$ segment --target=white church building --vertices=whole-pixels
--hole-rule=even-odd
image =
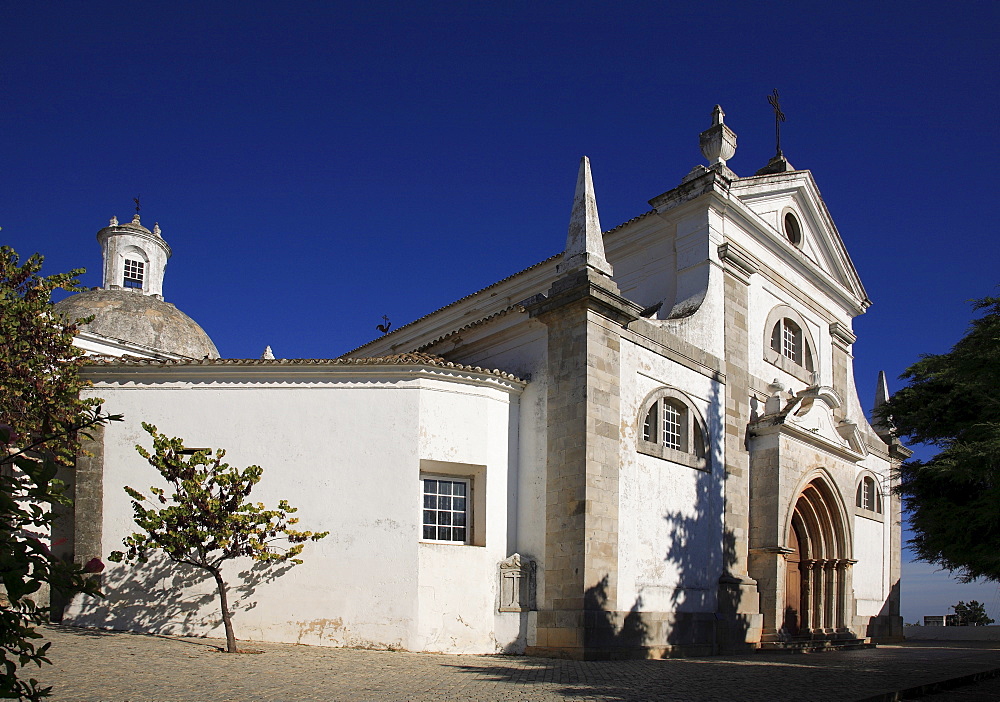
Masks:
[[[634,218],[605,232],[601,229],[588,159],[581,162],[564,251],[333,359],[221,359],[206,332],[161,296],[169,249],[158,228],[114,221],[98,233],[104,257],[104,286],[67,298],[56,307],[68,316],[96,315],[77,341],[94,358],[85,371],[106,410],[126,418],[95,433],[75,469],[76,510],[63,547],[78,560],[108,557],[135,528],[125,484],[143,491],[159,478],[133,447],[151,443],[139,424],[146,421],[191,446],[226,448],[228,463],[265,468],[253,498],[270,505],[287,498],[306,529],[331,533],[305,549],[302,564],[274,574],[237,562],[228,571],[237,637],[257,640],[459,653],[518,652],[583,659],[708,654],[760,645],[813,645],[899,638],[900,505],[891,491],[892,467],[909,453],[885,429],[867,422],[853,378],[852,321],[871,304],[810,171],[794,169],[780,153],[754,175],[739,178],[727,165],[737,141],[717,106],[711,127],[699,136],[708,166],[697,166]],[[222,635],[213,583],[195,571],[152,560],[143,567],[110,564],[101,578],[106,599],[77,598],[64,607],[65,623],[171,634]]]

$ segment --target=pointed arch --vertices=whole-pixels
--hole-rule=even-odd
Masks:
[[[817,469],[803,478],[790,505],[785,530],[787,581],[784,624],[785,633],[823,637],[846,631],[851,589],[849,571],[853,547],[847,509],[835,483],[825,470]]]
[[[793,493],[796,497],[788,506],[784,522],[783,533],[787,539],[795,507],[799,497],[805,492],[808,486],[812,485],[820,496],[832,523],[840,526],[837,531],[839,558],[853,559],[853,533],[849,526],[852,522],[850,518],[854,511],[849,509],[831,474],[825,468],[815,468],[804,475],[800,480]]]

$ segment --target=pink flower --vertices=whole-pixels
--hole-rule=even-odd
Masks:
[[[105,564],[98,558],[93,558],[84,565],[84,572],[89,573],[98,573],[102,572],[105,568]]]

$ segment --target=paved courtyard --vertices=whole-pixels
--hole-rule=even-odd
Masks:
[[[579,701],[699,700],[754,701],[793,700],[895,700],[894,693],[941,681],[1000,671],[1000,649],[979,644],[932,642],[881,647],[873,650],[808,654],[764,654],[657,661],[577,662],[509,656],[462,656],[342,649],[241,641],[241,647],[261,651],[257,654],[228,655],[219,652],[219,639],[166,637],[53,626],[44,628],[54,665],[24,672],[55,688],[52,699],[72,701],[146,702],[371,700],[386,701],[500,700]],[[931,701],[1000,699],[1000,677],[979,684],[925,697]]]

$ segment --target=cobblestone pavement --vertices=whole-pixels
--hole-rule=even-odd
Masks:
[[[893,699],[892,693],[931,683],[1000,669],[1000,648],[964,643],[924,642],[868,650],[808,654],[753,654],[693,659],[581,662],[508,656],[438,655],[245,642],[240,647],[262,651],[256,655],[228,655],[218,651],[222,642],[212,639],[165,637],[52,626],[43,631],[53,643],[50,653],[55,665],[21,671],[54,688],[53,699],[71,701],[157,702],[228,701],[236,702],[342,700],[360,701],[519,700],[556,701],[722,700],[732,701]],[[965,687],[925,697],[930,701],[996,698],[951,697]],[[986,691],[997,678],[980,683]]]

